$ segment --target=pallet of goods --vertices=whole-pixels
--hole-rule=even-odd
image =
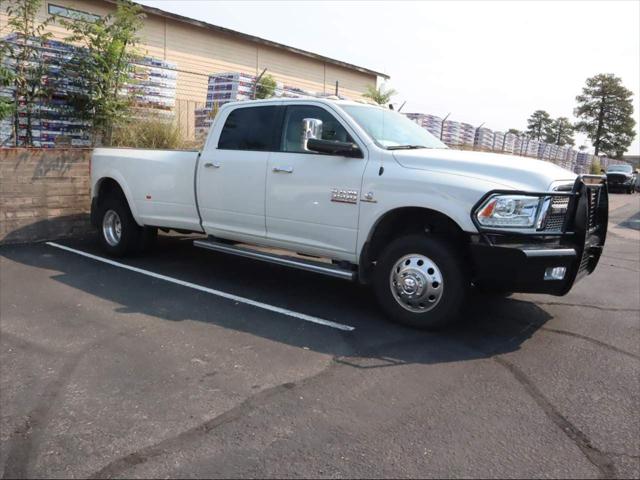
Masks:
[[[79,147],[91,146],[91,121],[77,118],[71,103],[71,98],[74,93],[83,93],[82,73],[78,67],[73,65],[73,59],[84,54],[84,49],[57,40],[47,40],[43,42],[28,40],[27,45],[35,47],[35,53],[31,63],[44,66],[41,82],[48,92],[28,106],[23,98],[18,99],[17,131],[12,121],[3,121],[0,125],[0,144],[5,146],[15,144],[14,129],[17,133],[17,145],[29,144],[28,130],[31,131],[31,143],[34,147],[51,148],[60,145]],[[140,117],[154,114],[171,115],[175,104],[177,76],[176,65],[150,57],[142,57],[137,60],[129,75],[130,79],[123,87],[120,93],[133,99],[134,107],[134,116]],[[24,42],[21,37],[14,33],[3,38],[3,41],[13,43],[14,55],[18,58]],[[0,91],[3,98],[15,101],[15,89],[5,88]],[[4,59],[3,66],[15,69],[17,61],[13,58]]]

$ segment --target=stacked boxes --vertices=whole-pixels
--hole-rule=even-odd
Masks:
[[[212,114],[215,104],[219,107],[229,102],[248,100],[252,99],[254,86],[257,76],[240,72],[224,72],[215,74],[209,75],[207,94],[205,108],[197,109],[194,111],[195,119],[196,138],[201,138],[205,136],[213,120]],[[320,95],[314,92],[310,92],[297,87],[276,82],[276,87],[274,93],[275,97],[295,98],[308,97],[316,97]]]
[[[466,123],[461,123],[462,129],[462,144],[468,146],[473,146],[475,142],[475,129],[473,125]]]
[[[525,155],[528,156],[532,157],[536,157],[538,154],[540,143],[539,141],[531,139],[529,139],[526,145],[526,151]]]
[[[417,113],[407,113],[406,116],[410,119],[415,121],[420,126],[428,131],[437,138],[440,138],[441,133],[442,129],[442,119],[434,115]]]
[[[463,145],[463,128],[461,123],[455,121],[447,120],[444,122],[442,139],[445,144],[449,146],[458,146]]]
[[[219,107],[230,102],[244,100],[248,100],[252,98],[254,85],[256,80],[256,76],[240,72],[225,72],[221,73],[209,75],[205,107],[194,111],[196,138],[200,138],[206,134],[213,120],[212,112],[215,106]]]
[[[212,109],[215,103],[219,106],[232,101],[247,100],[252,98],[254,84],[256,79],[254,75],[247,74],[239,72],[227,72],[209,76],[206,103],[206,108]]]
[[[131,72],[132,81],[126,85],[123,93],[133,98],[135,107],[141,113],[149,113],[172,116],[175,105],[177,81],[177,64],[150,57],[143,57],[138,59]]]
[[[576,161],[575,172],[579,174],[589,173],[592,160],[595,157],[587,153],[583,152],[579,152],[576,157]]]
[[[516,149],[516,142],[518,138],[518,136],[512,133],[507,133],[506,132],[505,137],[503,142],[504,148],[501,150],[507,153],[515,153]]]
[[[495,136],[493,131],[487,128],[478,128],[475,134],[474,142],[474,146],[475,146],[483,150],[494,150],[494,144]]]
[[[41,81],[48,91],[47,96],[40,99],[30,106],[31,144],[36,147],[50,148],[60,144],[81,147],[90,145],[91,121],[76,118],[70,103],[71,93],[82,93],[81,71],[71,63],[73,58],[84,54],[84,50],[61,41],[49,40],[40,43],[35,40],[29,40],[31,46],[36,47],[34,60],[44,67]],[[121,93],[133,98],[138,115],[147,115],[151,112],[170,114],[175,103],[175,96],[177,75],[175,65],[145,56],[136,64],[131,74],[131,81],[123,86]],[[17,144],[23,145],[29,142],[27,136],[29,120],[29,115],[24,99],[18,99],[18,117]],[[6,120],[0,124],[0,144],[14,144],[12,122]],[[22,41],[14,32],[2,40],[14,43],[15,55],[20,55]],[[0,95],[13,101],[15,97],[15,90],[7,88],[0,91]],[[4,60],[5,66],[16,67],[16,61],[10,58]]]
[[[407,113],[406,116],[438,137],[442,127],[442,140],[450,147],[461,147],[470,145],[479,150],[487,150],[537,158],[554,163],[566,169],[571,170],[579,174],[589,172],[592,162],[596,157],[586,153],[578,152],[569,145],[561,147],[556,145],[538,141],[532,139],[525,134],[517,135],[512,133],[494,132],[487,128],[480,128],[476,131],[472,125],[465,123],[448,120],[443,121],[438,117],[433,115],[418,113]],[[616,161],[601,156],[600,160],[602,168]]]
[[[73,146],[88,146],[90,142],[88,131],[88,122],[74,118],[68,103],[69,94],[78,90],[76,76],[60,76],[61,69],[67,66],[78,49],[66,43],[50,40],[40,43],[29,38],[26,43],[35,49],[35,55],[29,60],[43,67],[41,81],[48,91],[46,96],[42,95],[31,105],[27,105],[23,97],[17,100],[18,110],[17,141],[18,145],[25,145],[29,140],[27,133],[31,132],[31,144],[36,147],[51,148],[60,143]],[[0,144],[14,143],[13,135],[14,131],[11,118],[0,124]],[[14,43],[14,53],[17,57],[21,54],[23,42],[19,35],[13,33],[3,38],[4,42]],[[0,93],[6,100],[15,101],[15,89],[5,88]],[[4,58],[4,67],[15,68],[17,63],[14,58]]]
[[[505,134],[502,132],[494,132],[494,136],[492,148],[493,151],[497,151],[499,152],[503,151],[504,144],[505,140]]]

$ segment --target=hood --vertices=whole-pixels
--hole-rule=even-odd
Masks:
[[[432,171],[481,179],[507,188],[519,190],[542,191],[548,190],[551,184],[556,181],[574,181],[577,175],[552,163],[524,157],[494,153],[466,151],[449,149],[420,149],[418,150],[398,150],[393,152],[393,156],[399,164],[406,168]]]

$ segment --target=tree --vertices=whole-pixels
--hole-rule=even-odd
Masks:
[[[392,97],[398,93],[393,89],[385,90],[385,85],[383,84],[378,88],[371,86],[367,86],[367,91],[363,95],[363,97],[368,98],[372,100],[376,103],[380,105],[387,105]]]
[[[262,77],[256,86],[255,99],[265,99],[273,97],[277,85],[275,80],[271,75],[267,74]]]
[[[549,129],[553,121],[548,113],[543,110],[536,110],[529,118],[527,121],[527,128],[526,132],[532,140],[541,141],[548,135]]]
[[[10,87],[14,82],[14,74],[12,69],[7,66],[11,56],[11,50],[9,42],[1,41],[0,44],[0,88]],[[11,116],[14,110],[14,100],[5,96],[0,96],[0,121]]]
[[[93,21],[59,19],[61,23],[72,33],[66,40],[81,46],[75,52],[68,65],[72,77],[76,79],[77,87],[68,95],[75,114],[81,119],[92,121],[92,140],[94,144],[99,137],[109,142],[114,126],[129,115],[132,99],[122,95],[122,89],[125,84],[132,81],[130,76],[137,54],[135,48],[138,42],[137,32],[141,27],[144,16],[141,6],[134,4],[129,0],[119,0],[115,13],[106,15]]]
[[[581,95],[576,96],[578,105],[574,113],[581,120],[575,125],[578,130],[587,134],[594,147],[596,156],[601,152],[611,157],[620,158],[635,138],[632,97],[633,93],[622,85],[621,79],[612,74],[599,74],[587,79]]]
[[[14,101],[13,106],[9,108],[9,103],[5,100],[2,108],[5,115],[13,114],[14,144],[18,146],[20,126],[20,115],[24,116],[25,122],[25,139],[23,144],[27,146],[33,145],[33,119],[35,113],[34,107],[50,96],[50,89],[43,80],[48,72],[48,59],[43,55],[42,46],[52,35],[44,31],[47,25],[53,20],[51,16],[41,22],[37,22],[37,14],[42,4],[42,0],[15,0],[6,8],[9,29],[16,34],[15,39],[2,41],[2,58],[11,58],[16,62],[12,71],[5,67],[0,74],[3,83],[14,86]]]
[[[518,136],[519,136],[523,133],[519,130],[514,128],[510,128],[507,132],[507,134],[512,134]]]
[[[574,128],[568,118],[564,117],[556,118],[549,127],[545,138],[545,142],[559,146],[574,145],[573,132]]]

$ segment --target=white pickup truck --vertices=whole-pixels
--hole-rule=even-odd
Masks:
[[[608,214],[608,197],[605,177],[574,174],[551,163],[499,154],[451,150],[418,125],[392,110],[354,102],[324,99],[279,99],[225,104],[217,114],[202,152],[97,148],[92,159],[92,222],[99,229],[101,242],[107,253],[117,256],[137,252],[153,244],[158,229],[207,234],[207,238],[194,241],[195,246],[302,269],[372,285],[380,305],[391,319],[420,328],[437,328],[455,320],[472,286],[486,291],[533,292],[565,295],[576,281],[596,268],[605,240]]]

